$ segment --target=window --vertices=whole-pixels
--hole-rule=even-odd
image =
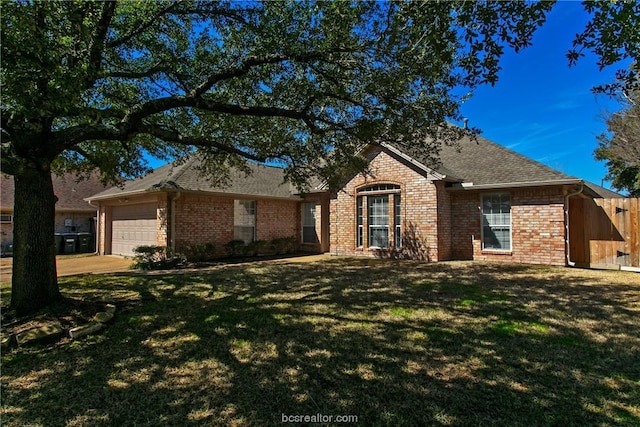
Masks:
[[[370,193],[391,192],[396,192],[400,190],[400,186],[393,184],[378,184],[376,185],[371,185],[364,188],[358,190],[358,193]]]
[[[319,241],[316,231],[316,203],[302,203],[302,243],[318,243]]]
[[[508,193],[485,195],[482,198],[482,218],[483,222],[482,233],[482,250],[494,250],[511,251],[511,226],[510,197]]]
[[[399,193],[394,195],[394,212],[395,234],[395,247],[399,249],[402,245],[401,214],[401,197]]]
[[[358,195],[357,200],[357,229],[356,234],[357,232],[356,239],[357,241],[356,246],[361,248],[364,244],[363,239],[363,197]]]
[[[12,223],[13,219],[13,216],[9,214],[3,214],[1,215],[0,216],[0,223]]]
[[[369,246],[374,247],[385,248],[389,246],[389,195],[371,195],[367,197],[368,203],[369,237]]]
[[[401,232],[401,205],[400,186],[396,184],[383,184],[370,185],[358,190],[358,195],[356,199],[356,247],[365,247],[364,236],[364,229],[368,228],[366,246],[374,248],[387,248],[392,245],[399,248],[402,243]],[[395,238],[391,239],[392,230]],[[365,197],[366,199],[366,212],[365,209]],[[367,220],[365,225],[365,215]],[[393,211],[389,210],[392,206]]]
[[[246,243],[249,243],[255,240],[255,224],[256,202],[252,200],[234,200],[234,240],[242,240]]]

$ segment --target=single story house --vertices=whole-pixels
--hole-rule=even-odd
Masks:
[[[75,174],[68,173],[63,175],[52,175],[54,193],[58,199],[55,206],[55,233],[95,233],[96,228],[97,209],[86,203],[85,198],[104,190],[107,188],[100,181],[97,174],[93,174],[81,179]],[[14,177],[0,173],[0,235],[3,251],[13,244],[14,194]]]
[[[220,248],[232,239],[261,240],[295,236],[304,250],[341,255],[407,257],[432,260],[485,260],[562,265],[568,263],[568,210],[570,197],[602,198],[621,197],[616,193],[560,172],[483,138],[462,140],[460,151],[452,147],[443,147],[438,165],[432,165],[419,154],[388,144],[370,144],[362,152],[369,162],[368,172],[346,177],[340,188],[331,189],[319,184],[303,195],[284,180],[284,171],[275,167],[251,164],[252,174],[247,176],[235,171],[228,186],[213,185],[200,173],[196,156],[179,166],[166,165],[139,179],[125,183],[124,188],[113,188],[89,197],[88,201],[98,209],[98,247],[101,254],[132,255],[134,246],[151,244],[165,245],[177,248],[193,244],[212,243]]]

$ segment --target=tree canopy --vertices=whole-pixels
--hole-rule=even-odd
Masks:
[[[609,116],[606,122],[608,131],[598,136],[599,145],[595,153],[597,159],[606,161],[608,169],[607,179],[611,180],[613,187],[619,190],[628,191],[630,195],[636,197],[640,197],[640,90],[635,90],[624,96],[625,108]]]
[[[28,151],[43,153],[55,170],[100,168],[106,178],[138,175],[146,171],[144,154],[173,159],[197,148],[219,164],[235,164],[238,158],[260,160],[277,159],[298,170],[292,177],[303,177],[322,157],[328,170],[332,163],[351,159],[357,145],[375,138],[399,140],[409,135],[432,136],[439,141],[455,141],[460,129],[440,126],[447,120],[459,120],[458,108],[466,93],[460,89],[495,82],[504,45],[518,50],[529,44],[533,31],[543,22],[550,3],[362,2],[323,2],[301,1],[273,2],[51,2],[7,2],[2,13],[2,49],[3,121],[2,170],[10,174],[19,174]],[[327,150],[338,154],[327,158]]]

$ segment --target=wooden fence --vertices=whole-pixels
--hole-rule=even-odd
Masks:
[[[618,268],[640,271],[640,199],[636,198],[591,199],[573,197],[569,201],[569,259],[578,266],[594,268]]]

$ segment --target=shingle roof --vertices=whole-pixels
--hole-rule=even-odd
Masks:
[[[624,198],[624,196],[614,191],[612,191],[601,186],[584,180],[584,192],[589,195],[596,198]]]
[[[222,185],[210,182],[200,168],[201,163],[197,156],[194,156],[182,164],[177,166],[170,164],[165,165],[138,179],[126,181],[123,188],[114,187],[100,193],[92,195],[89,199],[99,199],[149,191],[174,190],[201,192],[210,192],[236,194],[270,197],[293,197],[296,192],[285,180],[284,170],[281,168],[250,163],[246,164],[252,172],[248,175],[234,168],[230,173],[230,179],[228,185]]]
[[[106,188],[99,180],[97,174],[92,174],[84,179],[79,181],[77,175],[69,173],[62,176],[52,175],[54,193],[58,198],[55,208],[56,210],[79,211],[95,211],[96,209],[87,203],[84,199]],[[0,205],[3,210],[13,210],[14,200],[14,177],[0,173]]]
[[[465,137],[460,143],[460,150],[452,146],[443,146],[440,156],[441,163],[433,165],[416,153],[407,153],[437,172],[447,176],[448,179],[470,183],[474,186],[515,183],[526,183],[556,181],[564,181],[578,178],[567,175],[500,145],[478,136],[476,141]]]

